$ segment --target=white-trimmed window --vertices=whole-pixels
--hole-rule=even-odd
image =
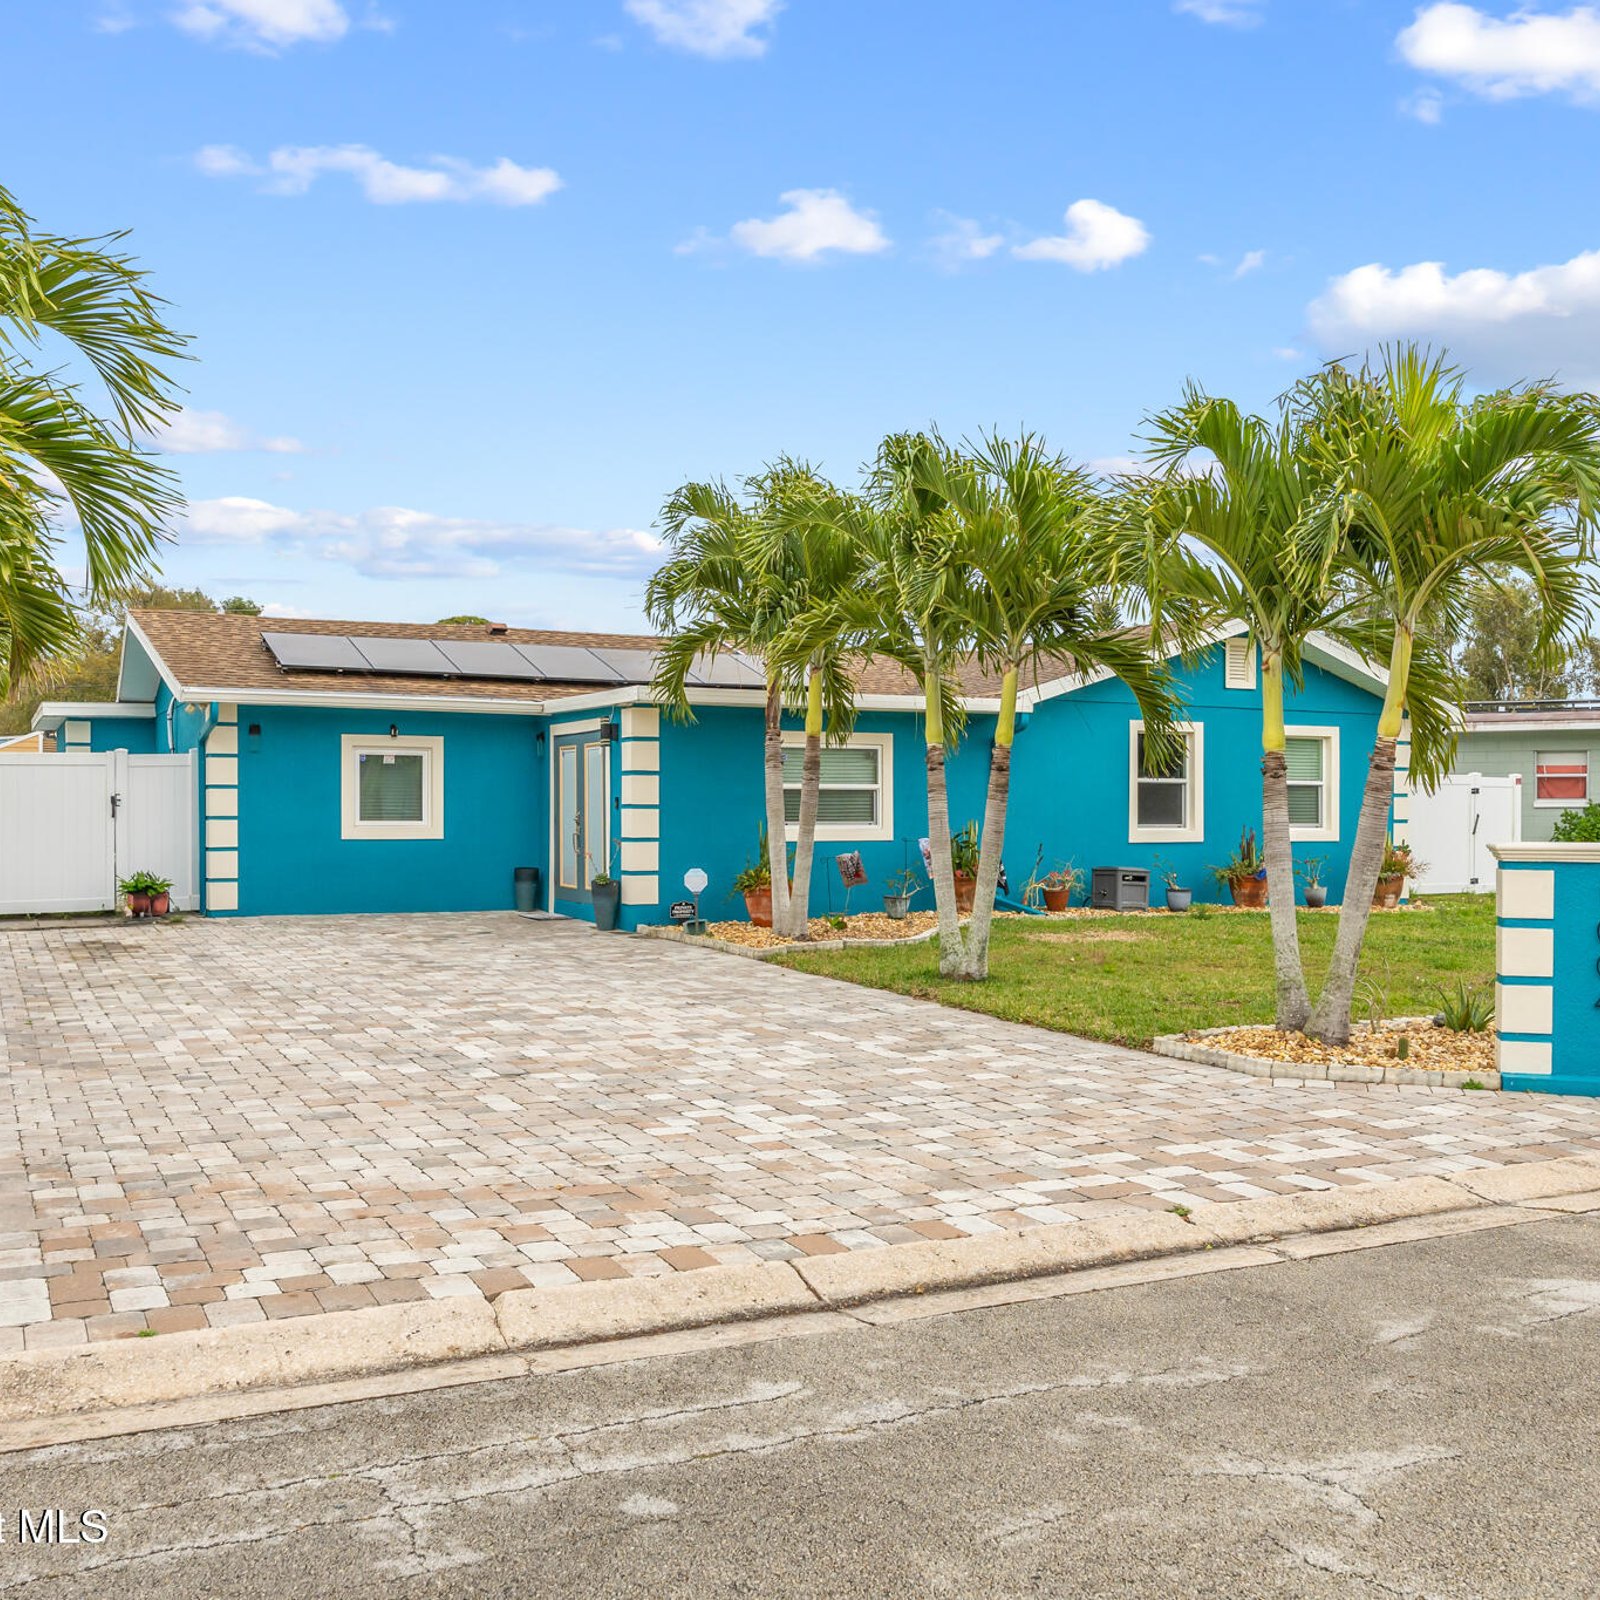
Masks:
[[[1176,729],[1182,744],[1152,770],[1148,770],[1144,723],[1137,721],[1130,723],[1129,758],[1129,843],[1197,842],[1204,839],[1204,728],[1198,724],[1179,724]]]
[[[1254,690],[1257,682],[1257,651],[1253,640],[1246,634],[1227,639],[1224,646],[1224,686],[1230,690]]]
[[[344,735],[341,740],[342,837],[346,839],[426,840],[444,838],[443,775],[443,739],[439,737]]]
[[[1564,808],[1584,805],[1588,799],[1589,756],[1587,751],[1543,751],[1536,753],[1534,805],[1538,807]]]
[[[1335,842],[1340,838],[1339,799],[1339,729],[1335,727],[1290,726],[1286,730],[1286,757],[1290,834],[1292,841]]]
[[[893,838],[893,735],[869,733],[853,735],[845,745],[822,745],[816,833],[817,839],[837,841],[884,840]],[[785,816],[790,839],[797,835],[805,741],[803,733],[784,734],[783,769]]]

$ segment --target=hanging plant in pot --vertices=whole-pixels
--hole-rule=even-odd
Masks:
[[[1296,864],[1295,873],[1304,885],[1304,901],[1307,908],[1320,909],[1327,905],[1327,887],[1321,880],[1321,872],[1327,861],[1325,857],[1309,857]]]
[[[978,823],[971,819],[966,826],[950,838],[957,914],[970,915],[974,908],[980,847]]]
[[[1154,863],[1155,874],[1165,887],[1167,910],[1177,913],[1187,912],[1192,906],[1192,888],[1180,886],[1178,868],[1163,858],[1156,857]]]
[[[135,917],[164,916],[169,912],[172,881],[148,871],[138,871],[119,881],[118,890],[125,898],[130,915]]]
[[[1229,889],[1235,905],[1245,908],[1260,909],[1266,905],[1268,894],[1265,861],[1258,844],[1255,830],[1246,827],[1242,832],[1238,848],[1228,862],[1211,869],[1215,880]]]
[[[907,916],[914,898],[924,886],[921,879],[914,869],[908,867],[886,880],[883,902],[885,913],[891,920],[904,920]]]

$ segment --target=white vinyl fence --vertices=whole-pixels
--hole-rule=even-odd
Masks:
[[[10,755],[0,762],[0,914],[81,912],[112,909],[118,902],[116,880],[135,871],[148,870],[173,881],[172,902],[175,909],[198,908],[197,764],[195,754],[160,755],[107,752]]]
[[[1412,885],[1415,893],[1493,893],[1496,881],[1495,861],[1489,847],[1520,842],[1522,814],[1521,777],[1456,774],[1444,779],[1436,791],[1415,790],[1410,799],[1409,841],[1425,868]]]

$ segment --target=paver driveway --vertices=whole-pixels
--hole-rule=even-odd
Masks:
[[[1282,1087],[724,956],[563,924],[489,914],[68,926],[0,932],[4,1080],[0,1116],[0,1350],[292,1315],[418,1298],[712,1265],[1024,1227],[1135,1207],[1202,1203],[1600,1149],[1600,1106],[1584,1100],[1337,1085]]]

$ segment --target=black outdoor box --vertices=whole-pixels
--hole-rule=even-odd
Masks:
[[[1150,874],[1146,869],[1099,867],[1092,870],[1091,905],[1096,908],[1119,910],[1148,909]]]

